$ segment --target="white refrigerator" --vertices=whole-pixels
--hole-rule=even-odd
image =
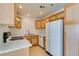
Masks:
[[[46,23],[46,51],[53,55],[54,56],[63,56],[63,49],[64,51],[63,47],[64,43],[63,45],[64,40],[63,42],[64,38],[63,35],[64,37],[63,33],[64,29],[63,24],[63,20],[61,19],[57,20],[52,22]]]

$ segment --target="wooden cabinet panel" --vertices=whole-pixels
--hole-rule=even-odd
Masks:
[[[64,26],[64,49],[65,47],[64,51],[64,55],[73,56],[78,56],[79,54],[79,46],[78,48],[79,38],[78,36],[79,34],[78,30],[79,31],[78,25],[79,27],[78,22],[79,24],[79,4],[71,4],[66,6],[65,7],[65,13]]]
[[[42,20],[41,23],[41,28],[44,29],[45,29],[45,20]]]
[[[16,17],[15,22],[15,27],[19,29],[20,29],[22,25],[21,24],[21,17],[17,16],[19,17]]]
[[[66,15],[65,20],[65,21],[69,23],[70,22],[79,23],[79,4],[74,4],[70,6],[69,5],[65,7],[68,7],[64,10],[67,10],[65,12],[65,17]]]
[[[38,29],[45,29],[45,20],[37,20],[35,24],[35,28]]]
[[[45,21],[46,23],[50,21],[50,18],[49,17],[45,19]]]
[[[56,15],[58,16],[56,17],[57,19],[62,18],[64,18],[64,12],[62,12]]]
[[[41,21],[40,20],[36,20],[35,23],[35,27],[36,29],[40,29],[41,27]]]
[[[50,19],[50,21],[54,21],[56,18],[56,16],[51,16]]]
[[[36,30],[37,29],[45,29],[45,26],[47,22],[51,22],[56,20],[59,19],[64,18],[64,14],[65,16],[64,11],[62,11],[58,13],[48,17],[40,20],[36,20],[35,23]]]
[[[31,42],[32,42],[32,45],[37,45],[38,43],[37,42],[37,38],[33,38]]]
[[[38,45],[39,43],[39,36],[37,35],[27,35],[29,36],[25,36],[28,41],[33,45]]]

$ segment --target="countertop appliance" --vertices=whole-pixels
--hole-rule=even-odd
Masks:
[[[16,37],[12,37],[8,40],[11,41],[20,40],[24,39],[24,36],[14,36]]]
[[[64,52],[62,51],[64,51],[63,46],[63,41],[64,43],[63,39],[64,41],[63,32],[64,34],[63,30],[64,30],[63,24],[63,20],[62,19],[58,19],[58,20],[52,22],[46,23],[46,51],[50,53],[51,55],[56,56],[63,56]]]
[[[4,32],[3,35],[3,42],[6,43],[9,36],[11,36],[11,32]]]

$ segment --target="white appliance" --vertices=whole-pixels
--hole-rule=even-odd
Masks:
[[[52,22],[46,23],[46,51],[53,55],[54,56],[63,56],[63,49],[64,51],[63,46],[63,41],[64,43],[63,39],[64,41],[63,36],[63,29],[64,31],[63,26],[63,21],[64,20],[60,19]]]

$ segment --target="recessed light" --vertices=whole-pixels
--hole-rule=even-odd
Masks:
[[[40,15],[44,13],[42,12],[40,12]]]
[[[20,5],[19,8],[22,8],[22,5]]]
[[[27,16],[30,16],[30,14],[27,14]]]
[[[53,4],[49,4],[52,6],[53,6]]]
[[[38,6],[41,8],[45,8],[45,6],[41,5],[42,6]]]

